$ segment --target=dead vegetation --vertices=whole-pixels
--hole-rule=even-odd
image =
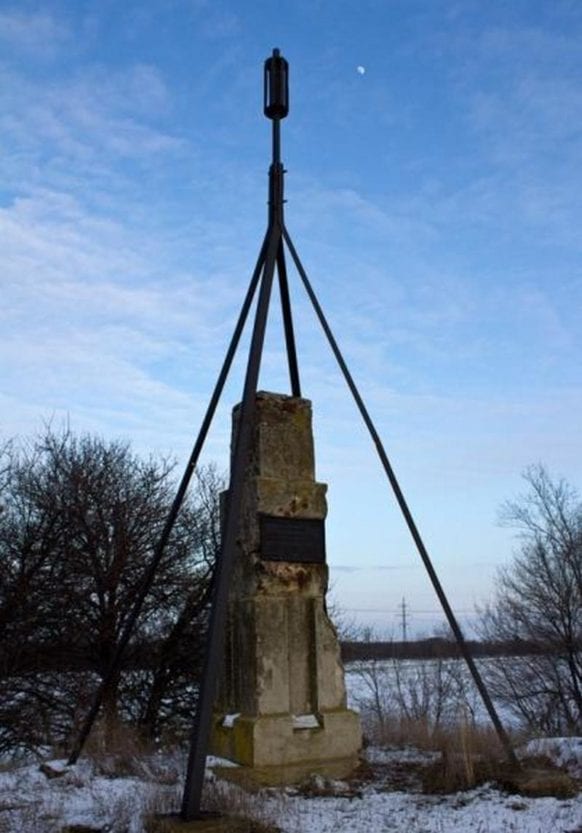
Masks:
[[[508,792],[530,797],[552,796],[558,798],[570,798],[578,793],[578,786],[572,778],[553,764],[549,758],[524,760],[520,769],[510,766],[493,727],[483,726],[475,721],[470,691],[463,682],[458,661],[443,660],[425,664],[406,675],[399,665],[394,685],[394,670],[385,663],[369,663],[364,670],[365,694],[360,703],[363,726],[369,741],[378,747],[402,749],[411,748],[434,754],[423,761],[396,760],[372,766],[371,778],[384,784],[384,789],[400,789],[419,790],[429,794],[447,794],[470,789],[486,783],[491,783]],[[516,748],[525,739],[514,732],[513,743]]]
[[[273,811],[272,806],[268,813],[265,803],[261,799],[261,793],[254,792],[250,793],[239,786],[213,777],[205,786],[203,801],[205,811],[215,813],[226,821],[225,831],[240,833],[280,833],[280,828],[273,823]],[[281,803],[285,802],[284,794],[277,792]],[[269,791],[272,798],[274,791]]]

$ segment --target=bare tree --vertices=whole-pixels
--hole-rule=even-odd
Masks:
[[[173,498],[172,467],[165,459],[139,459],[125,443],[49,430],[24,449],[9,443],[2,451],[0,491],[0,694],[5,710],[0,709],[0,739],[18,736],[24,744],[48,735],[46,724],[57,726],[62,740],[83,705],[83,693],[105,675]],[[121,717],[132,717],[154,734],[159,728],[161,711],[187,678],[191,684],[196,662],[187,663],[186,657],[196,654],[219,533],[218,495],[223,481],[211,467],[199,473],[193,493],[180,512],[153,585],[142,610],[124,669],[105,693],[104,712],[111,725]],[[19,728],[14,716],[43,713],[42,725],[27,718]]]
[[[495,600],[482,614],[482,633],[487,639],[528,645],[528,651],[519,658],[491,660],[488,664],[489,682],[496,697],[519,716],[526,725],[544,731],[578,733],[582,728],[582,538],[582,507],[576,490],[563,479],[553,480],[541,464],[527,469],[523,476],[529,491],[502,505],[501,522],[518,530],[521,544],[512,564],[498,573]]]

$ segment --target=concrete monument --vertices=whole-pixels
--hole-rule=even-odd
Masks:
[[[224,668],[215,711],[211,750],[254,770],[259,780],[283,783],[297,780],[314,771],[333,777],[345,777],[356,765],[361,742],[359,716],[346,706],[345,684],[337,634],[327,614],[325,601],[328,579],[325,551],[326,484],[316,482],[310,402],[304,398],[257,392],[250,463],[245,481],[238,547],[230,591]],[[233,439],[236,435],[239,405],[233,413]]]

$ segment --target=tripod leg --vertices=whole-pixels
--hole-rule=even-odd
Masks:
[[[277,267],[278,271],[281,302],[288,361],[292,396],[301,397],[300,381],[292,316],[284,249],[283,241],[281,238],[277,255]]]
[[[257,386],[263,347],[277,251],[281,238],[280,226],[270,226],[270,235],[256,313],[246,372],[232,471],[221,552],[216,568],[203,675],[192,733],[181,814],[183,820],[189,821],[199,816],[206,758],[218,675],[223,659],[226,620],[229,586],[237,543],[245,473],[249,455]]]
[[[132,633],[146,596],[150,589],[157,569],[168,541],[201,452],[243,331],[265,260],[267,237],[265,236],[251,280],[214,390],[193,449],[150,563],[143,578],[138,594],[119,639],[108,669],[96,693],[77,740],[68,760],[69,765],[76,763],[100,709],[104,695],[119,669],[122,657]]]
[[[517,759],[486,687],[470,652],[459,625],[440,582],[386,453],[380,438],[343,357],[288,233],[284,227],[283,234],[296,267],[332,350],[365,424],[375,445],[381,462],[407,525],[458,645],[509,760],[514,765],[518,765]]]

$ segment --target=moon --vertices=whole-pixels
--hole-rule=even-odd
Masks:
[[[356,68],[357,73],[361,75],[363,75],[366,73],[366,69],[364,66],[360,65],[359,64]]]

